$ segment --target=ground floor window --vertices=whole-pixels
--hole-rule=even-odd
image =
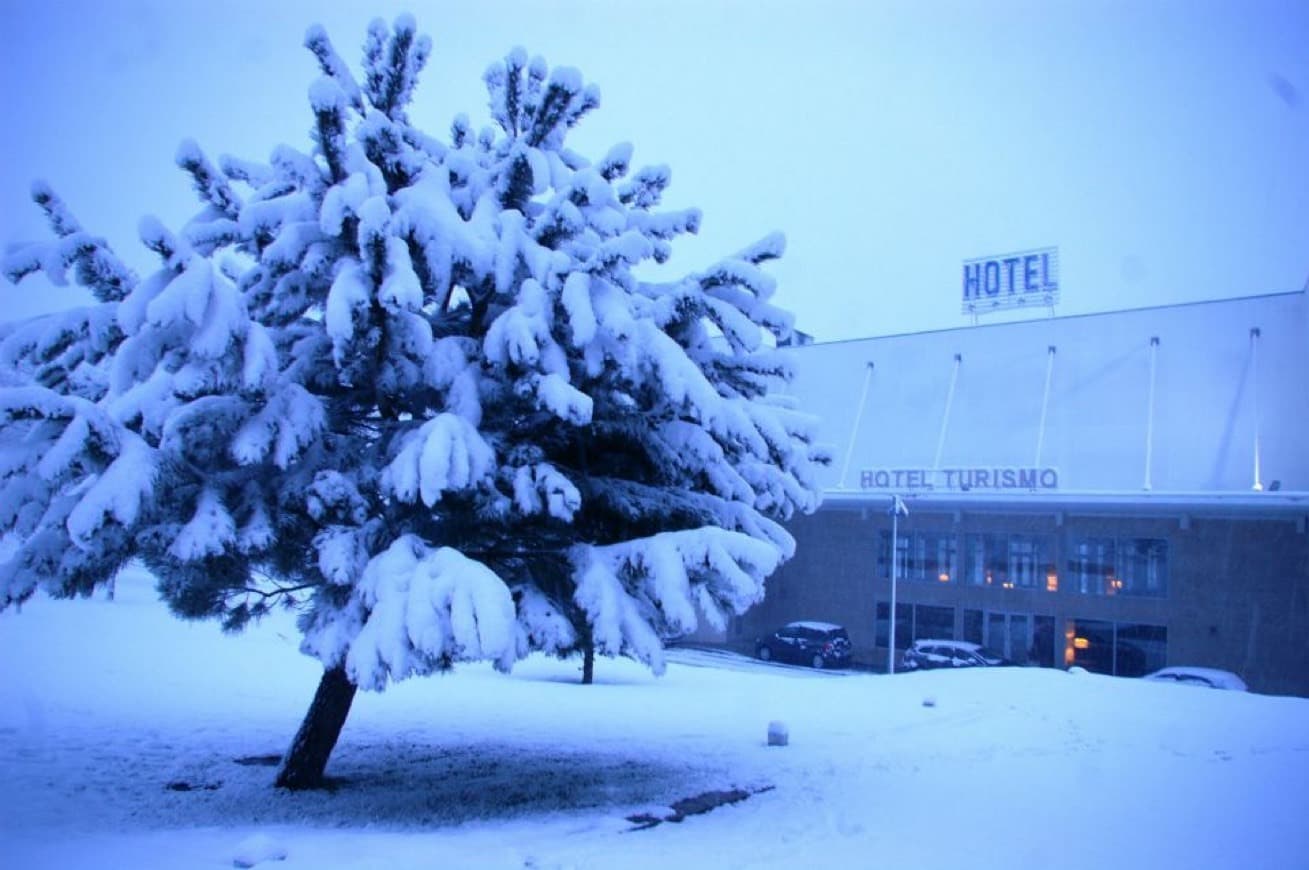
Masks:
[[[1068,620],[1065,632],[1065,665],[1079,666],[1093,672],[1119,676],[1137,677],[1166,666],[1167,630],[1162,626],[1078,619]]]
[[[963,639],[980,644],[998,652],[1015,664],[1053,667],[1055,662],[1055,618],[1050,616],[965,609],[963,615]]]
[[[1080,666],[1092,672],[1138,678],[1167,664],[1167,630],[1165,626],[1086,619],[1065,619],[1048,615],[964,608],[962,613],[960,638],[997,651],[1016,665],[1055,666]],[[896,603],[895,647],[904,650],[916,639],[955,639],[955,607]],[[877,646],[886,648],[889,629],[889,602],[881,601],[876,604],[875,638]]]
[[[896,606],[896,627],[895,632],[896,648],[901,649],[907,648],[913,640],[925,638],[954,639],[954,607],[902,604]],[[876,622],[875,629],[876,645],[886,647],[889,630],[889,602],[878,602],[876,609]]]

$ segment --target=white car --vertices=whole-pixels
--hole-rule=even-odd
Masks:
[[[1186,685],[1238,691],[1248,691],[1248,687],[1240,677],[1231,672],[1218,669],[1199,667],[1178,666],[1165,668],[1146,675],[1143,679]]]
[[[1002,666],[1012,664],[1004,656],[976,643],[946,639],[918,639],[904,652],[902,668],[906,670],[984,666]]]

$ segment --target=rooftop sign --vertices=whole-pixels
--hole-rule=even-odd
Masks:
[[[966,314],[979,314],[995,310],[1034,306],[1052,306],[1059,301],[1059,259],[1057,246],[989,257],[983,257],[964,261],[962,273],[962,312]]]

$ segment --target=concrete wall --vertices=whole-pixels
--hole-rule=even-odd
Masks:
[[[1259,518],[1132,515],[1128,507],[1116,514],[1043,513],[999,509],[967,512],[919,510],[902,522],[901,529],[963,535],[972,532],[1050,534],[1060,589],[1009,589],[920,581],[898,583],[898,602],[955,607],[955,637],[961,637],[964,609],[1054,616],[1062,633],[1065,620],[1099,620],[1167,627],[1167,663],[1223,668],[1240,674],[1255,691],[1309,695],[1309,541],[1304,517]],[[827,509],[789,524],[798,544],[797,555],[770,580],[766,600],[731,625],[726,642],[748,653],[754,637],[795,619],[814,619],[840,623],[849,629],[858,662],[882,668],[886,649],[874,646],[876,603],[889,599],[889,580],[879,575],[877,556],[879,533],[891,526],[882,508]],[[1159,598],[1085,595],[1071,589],[1065,573],[1073,541],[1081,537],[1160,538],[1169,543],[1167,596]]]

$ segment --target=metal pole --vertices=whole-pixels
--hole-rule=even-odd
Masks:
[[[861,397],[853,424],[838,486],[841,491],[845,489],[847,476],[862,416],[866,402],[870,383],[874,368],[874,363],[870,361],[866,365],[866,372]]]
[[[1040,468],[1041,464],[1043,445],[1047,416],[1052,378],[1052,373],[1056,350],[1055,345],[1048,346],[1047,368],[1038,431],[1034,468]]]
[[[1257,492],[1264,489],[1261,478],[1260,436],[1259,417],[1258,388],[1259,376],[1257,350],[1262,331],[1257,327],[1250,330],[1251,343],[1251,376],[1254,425],[1254,477],[1252,489]]]
[[[944,443],[950,418],[953,399],[955,393],[958,376],[962,358],[961,354],[955,353],[954,362],[938,439],[937,447],[932,469],[934,473],[939,472]]]
[[[893,495],[890,512],[892,517],[891,566],[891,591],[889,615],[888,650],[888,663],[887,670],[888,674],[895,674],[895,639],[896,617],[896,601],[898,570],[898,519],[900,515],[907,515],[907,509],[903,502],[898,495]]]
[[[1148,392],[1147,426],[1146,439],[1144,488],[1147,492],[1152,489],[1152,457],[1157,360],[1157,355],[1159,344],[1158,336],[1150,338],[1150,376]]]

